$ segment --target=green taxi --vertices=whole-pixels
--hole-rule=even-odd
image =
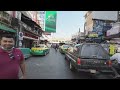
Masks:
[[[68,49],[70,46],[68,45],[62,45],[62,47],[61,45],[59,49],[60,53],[65,54]]]
[[[50,49],[49,47],[44,44],[41,44],[37,46],[31,48],[31,54],[34,55],[47,55],[49,53]]]

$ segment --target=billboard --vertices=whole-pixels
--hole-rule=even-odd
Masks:
[[[98,35],[103,35],[103,32],[107,32],[106,31],[111,29],[112,27],[112,22],[107,22],[104,20],[94,20],[94,24],[93,31],[98,33]]]
[[[45,16],[45,31],[48,32],[56,32],[56,26],[57,12],[55,11],[46,11]]]
[[[118,25],[119,26],[114,26],[109,30],[107,31],[107,35],[106,36],[114,35],[119,33],[120,31],[120,26]]]

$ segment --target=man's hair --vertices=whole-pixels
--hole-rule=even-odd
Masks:
[[[8,38],[13,38],[15,41],[15,35],[10,33],[4,33],[6,34],[1,34],[0,37],[0,41],[3,37]]]

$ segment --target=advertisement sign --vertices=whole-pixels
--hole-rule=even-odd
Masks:
[[[88,37],[98,37],[98,34],[89,34]]]
[[[106,31],[111,29],[112,27],[112,22],[107,22],[104,20],[94,20],[94,26],[93,31],[98,33],[98,36],[103,35],[103,32],[107,32]]]
[[[91,32],[89,31],[88,37],[98,37],[98,36],[97,32]]]
[[[55,11],[46,11],[45,18],[45,31],[48,32],[56,32],[56,24],[57,12]]]
[[[19,40],[23,40],[23,32],[19,32]]]
[[[107,31],[107,36],[118,34],[120,31],[120,26],[116,26]]]

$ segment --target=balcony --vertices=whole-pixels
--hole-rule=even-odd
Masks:
[[[0,23],[1,23],[10,27],[13,27],[11,25],[12,17],[7,13],[3,11],[0,11]]]
[[[24,22],[20,21],[20,25],[26,30],[36,35],[40,34],[38,35],[42,34],[37,30],[34,29],[36,28],[32,28],[26,24]]]

